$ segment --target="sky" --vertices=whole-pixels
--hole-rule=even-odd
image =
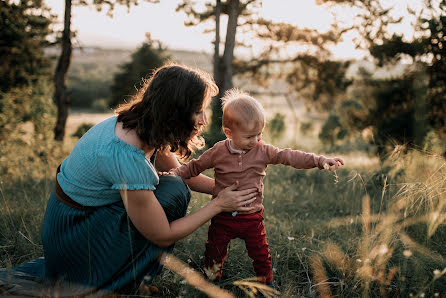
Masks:
[[[94,7],[83,7],[73,6],[72,11],[72,29],[77,31],[77,36],[74,45],[120,48],[136,48],[144,41],[146,32],[150,32],[152,38],[158,40],[171,49],[182,49],[198,51],[212,52],[213,48],[212,42],[214,35],[202,33],[207,27],[201,26],[185,27],[184,22],[187,16],[182,12],[176,12],[175,9],[180,0],[163,0],[156,4],[143,2],[139,5],[131,7],[130,11],[125,7],[115,7],[113,18],[108,17],[105,12],[98,12]],[[319,6],[315,5],[314,0],[264,0],[259,13],[264,18],[291,23],[301,27],[313,28],[323,31],[327,30],[332,22],[334,21],[330,13]],[[340,58],[359,57],[362,53],[354,49],[353,39],[354,35],[350,34],[333,49],[335,57]],[[64,0],[45,0],[46,3],[58,17],[60,22],[62,21],[64,6]],[[404,3],[409,1],[413,2],[419,0],[394,0],[395,4],[401,6],[399,10],[404,11]],[[351,21],[355,16],[346,10],[344,17],[345,22]]]

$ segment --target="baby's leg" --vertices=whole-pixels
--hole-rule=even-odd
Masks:
[[[253,265],[258,281],[264,283],[268,284],[272,283],[273,278],[271,257],[269,247],[266,238],[266,233],[263,220],[259,221],[253,221],[253,222],[246,231],[244,238],[246,247],[248,252],[248,256],[253,260]]]
[[[228,245],[231,239],[233,239],[231,233],[227,230],[225,226],[220,223],[214,218],[211,222],[208,232],[208,239],[206,243],[204,266],[204,270],[206,275],[208,279],[215,281],[220,281],[222,274],[223,263],[228,252]]]

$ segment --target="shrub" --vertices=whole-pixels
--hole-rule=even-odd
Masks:
[[[94,126],[94,124],[92,123],[86,123],[84,122],[79,125],[77,129],[72,135],[72,137],[81,138],[90,128]]]

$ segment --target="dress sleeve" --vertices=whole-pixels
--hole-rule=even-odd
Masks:
[[[101,173],[107,181],[111,184],[111,188],[121,190],[125,189],[130,190],[154,190],[159,182],[159,178],[153,165],[142,153],[130,150],[122,150],[121,148],[117,148],[117,150],[111,152],[111,154],[106,154],[105,156],[101,156]]]
[[[309,153],[297,150],[288,149],[280,149],[272,145],[268,144],[264,144],[264,149],[268,160],[268,164],[279,164],[288,165],[293,167],[297,169],[308,169],[316,167],[323,170],[323,165],[326,157],[322,155],[317,155],[313,153]]]
[[[174,174],[183,178],[184,179],[188,179],[197,176],[205,170],[213,167],[213,160],[212,156],[214,151],[214,146],[206,151],[198,158],[190,161],[173,170]]]

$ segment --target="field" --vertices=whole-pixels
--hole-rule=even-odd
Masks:
[[[403,147],[396,147],[392,155],[382,164],[377,158],[362,152],[342,152],[332,153],[344,158],[347,165],[335,173],[316,170],[297,170],[283,166],[269,166],[265,182],[265,223],[272,256],[275,285],[283,297],[446,297],[445,248],[446,162],[441,157],[422,152],[404,152]],[[0,186],[0,265],[8,268],[42,256],[40,229],[47,199],[54,185],[54,171],[75,142],[74,138],[68,137],[62,150],[51,146],[43,147],[36,142],[30,142],[27,146],[10,144],[8,148],[2,148]],[[259,289],[251,283],[254,273],[243,243],[239,239],[231,241],[229,254],[224,267],[223,280],[218,286],[238,297],[247,297]],[[207,224],[190,236],[176,244],[173,255],[201,274],[204,244],[207,236]],[[153,283],[159,290],[158,297],[206,297],[204,293],[189,284],[184,277],[165,268]],[[304,134],[289,121],[287,132],[278,144],[325,154],[314,130]],[[71,135],[78,125],[84,122],[96,123],[112,114],[77,113],[72,113],[68,121],[67,135]],[[195,193],[188,212],[193,212],[209,200],[208,196]],[[286,110],[284,106],[276,111]]]
[[[267,111],[266,141],[283,148],[288,147],[330,156],[341,156],[347,164],[335,173],[316,170],[298,170],[283,166],[269,166],[265,180],[265,224],[273,262],[274,282],[281,297],[446,297],[445,223],[446,197],[446,160],[440,156],[423,150],[411,151],[398,144],[383,162],[374,153],[374,148],[365,139],[357,138],[335,149],[324,146],[318,139],[318,133],[326,115],[307,110],[302,101],[267,92],[256,95]],[[62,147],[40,132],[39,137],[32,137],[33,126],[26,122],[17,131],[18,136],[7,142],[0,141],[0,268],[10,268],[43,255],[40,237],[40,229],[47,200],[54,186],[55,170],[78,140],[72,135],[82,123],[95,124],[112,115],[111,111],[106,114],[73,109],[68,119],[66,137]],[[195,282],[183,272],[202,272],[204,246],[207,236],[207,224],[176,244],[173,255],[187,266],[177,270],[165,268],[153,283],[159,290],[156,297],[205,297],[204,292],[191,285]],[[243,242],[237,238],[230,243],[230,251],[224,266],[222,282],[217,285],[237,297],[252,297],[260,288],[252,280],[254,272]],[[129,53],[110,51],[109,56],[93,52],[75,56],[77,77],[90,78],[95,73],[99,82],[128,57]],[[210,71],[209,55],[187,52],[172,52],[174,60]],[[209,200],[210,196],[194,193],[188,212],[196,211]],[[283,115],[285,127],[282,131],[272,131],[272,120]],[[239,80],[238,86],[246,90],[257,91],[257,87]],[[97,69],[91,66],[91,61],[101,61],[101,65],[112,68]],[[280,91],[280,86],[274,86],[271,90]],[[89,73],[88,64],[95,72]]]

